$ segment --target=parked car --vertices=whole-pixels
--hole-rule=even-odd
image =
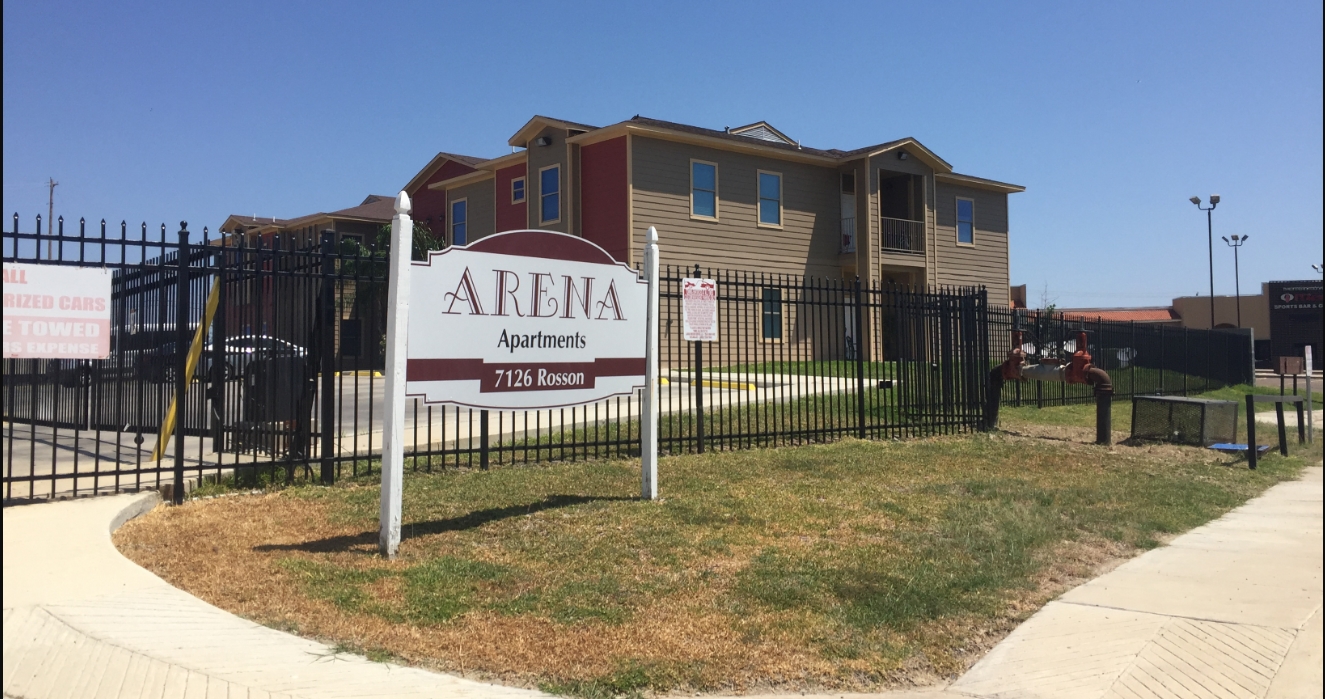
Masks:
[[[231,338],[225,341],[220,359],[223,380],[228,380],[242,376],[252,362],[263,359],[283,357],[307,357],[307,349],[281,339],[263,335],[249,335]],[[138,354],[138,376],[143,380],[161,382],[173,382],[179,359],[176,342],[169,342]],[[202,378],[209,375],[217,361],[217,353],[207,344],[200,355],[194,377]]]

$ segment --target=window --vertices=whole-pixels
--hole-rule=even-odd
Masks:
[[[560,220],[560,209],[559,190],[560,186],[559,165],[555,165],[544,168],[540,171],[540,223],[553,223]]]
[[[758,221],[759,225],[782,226],[781,195],[781,174],[758,171]]]
[[[841,173],[841,193],[851,195],[855,194],[855,180],[854,173]]]
[[[973,226],[973,210],[974,204],[973,200],[960,198],[956,200],[957,218],[957,242],[961,244],[974,245]]]
[[[691,160],[691,214],[695,217],[714,219],[718,219],[717,198],[717,165],[713,163]]]
[[[526,181],[525,177],[519,177],[511,180],[511,203],[516,204],[525,202],[526,198]]]
[[[783,335],[782,294],[782,289],[762,289],[762,340],[781,340]]]
[[[352,256],[369,254],[369,250],[365,247],[361,235],[340,234],[339,251],[341,255]]]
[[[452,245],[462,246],[467,243],[467,199],[461,199],[451,203],[451,241]]]

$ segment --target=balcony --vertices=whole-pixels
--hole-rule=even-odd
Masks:
[[[880,217],[880,241],[882,250],[886,252],[913,254],[924,254],[924,222],[901,219]]]

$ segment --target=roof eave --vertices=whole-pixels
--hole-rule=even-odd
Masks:
[[[1026,191],[1026,187],[1019,185],[992,180],[958,173],[936,174],[936,179],[940,179],[977,188],[1006,193],[1017,193]]]

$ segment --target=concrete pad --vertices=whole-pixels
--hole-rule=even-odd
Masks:
[[[1299,631],[1266,695],[1266,699],[1319,699],[1325,695],[1325,676],[1322,669],[1325,665],[1325,653],[1321,650],[1325,630],[1322,626],[1322,613],[1319,607],[1304,627]]]
[[[5,507],[3,511],[3,600],[7,609],[40,604],[56,604],[125,590],[144,585],[165,584],[158,577],[123,559],[110,540],[110,523],[124,512],[148,511],[160,501],[155,492],[91,498],[61,502]],[[48,508],[60,508],[57,517],[54,511]]]
[[[1065,604],[1054,602],[1047,605],[1015,630],[951,686],[951,690],[975,696],[1005,696],[1072,699],[1081,698],[1099,699],[1167,621],[1163,617],[1121,610]]]

